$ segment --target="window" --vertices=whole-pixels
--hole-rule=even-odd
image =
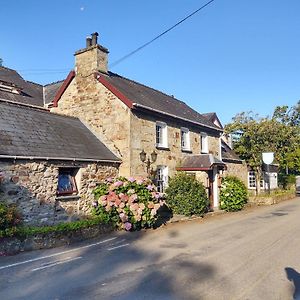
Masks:
[[[61,168],[59,169],[58,182],[57,191],[57,195],[72,195],[77,193],[78,192],[76,183],[75,178],[76,174],[78,170],[77,168]]]
[[[189,152],[190,148],[190,140],[189,129],[185,128],[181,128],[181,149],[184,150],[188,150]]]
[[[249,171],[248,174],[248,188],[252,189],[256,188],[256,176],[255,171]],[[266,189],[265,184],[266,186],[266,183],[263,177],[262,179],[261,177],[260,182],[260,188]]]
[[[248,174],[248,187],[251,188],[256,188],[256,176],[254,171],[249,171]]]
[[[167,132],[167,127],[166,123],[160,122],[156,122],[156,146],[159,147],[166,148],[168,147]]]
[[[208,153],[208,137],[206,133],[201,133],[200,139],[201,141],[201,153]]]
[[[157,191],[161,193],[163,193],[164,192],[166,187],[167,187],[168,181],[168,167],[164,166],[158,166],[157,169],[157,184],[156,182],[157,187]]]

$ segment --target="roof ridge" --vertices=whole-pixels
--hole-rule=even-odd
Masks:
[[[0,97],[0,102],[5,103],[9,104],[7,105],[18,106],[23,107],[28,109],[40,111],[40,112],[59,117],[64,118],[80,120],[78,117],[66,115],[60,114],[55,112],[51,112],[49,109],[42,107],[35,106],[28,104],[11,101],[5,99],[1,99]]]
[[[61,79],[63,80],[58,80],[54,82],[43,85],[45,87],[56,84],[62,82],[64,82],[65,79]]]
[[[24,78],[24,82],[25,81],[28,83],[35,84],[33,85],[38,85],[42,87],[43,85],[29,80],[25,80]]]

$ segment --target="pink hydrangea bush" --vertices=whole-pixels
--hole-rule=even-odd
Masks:
[[[153,227],[154,224],[158,216],[158,209],[165,203],[162,199],[161,194],[156,191],[156,187],[152,184],[150,180],[140,178],[136,179],[131,177],[129,178],[121,177],[114,180],[110,178],[96,187],[94,191],[95,199],[93,203],[93,213],[101,218],[105,222],[115,224],[118,228],[127,230],[127,231]]]

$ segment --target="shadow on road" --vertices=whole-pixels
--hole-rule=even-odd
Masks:
[[[300,299],[300,273],[299,273],[295,270],[293,268],[287,267],[286,269],[285,267],[286,275],[289,281],[293,282],[295,290],[294,291],[293,299],[298,300]]]
[[[152,240],[147,239],[141,231],[130,234],[123,235],[130,244],[129,246],[120,248],[112,251],[107,251],[107,246],[99,248],[82,249],[77,255],[88,259],[78,259],[75,264],[66,265],[64,269],[60,267],[46,269],[42,271],[28,273],[29,282],[24,282],[17,288],[22,290],[22,299],[60,299],[107,299],[129,300],[140,299],[170,299],[174,300],[181,299],[200,300],[203,296],[196,292],[196,287],[207,285],[217,272],[211,264],[199,262],[191,255],[179,252],[172,256],[166,256],[163,244],[158,245],[150,251],[137,247],[135,241],[137,240],[148,243]],[[178,247],[176,240],[177,233],[175,229],[164,241],[174,245],[174,249]]]

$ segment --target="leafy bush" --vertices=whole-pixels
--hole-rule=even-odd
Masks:
[[[245,185],[241,180],[234,176],[227,176],[223,178],[222,179],[221,189],[220,196],[220,207],[222,210],[231,211],[237,211],[242,209],[247,202],[248,198],[248,196],[247,189]]]
[[[278,176],[278,182],[279,186],[286,190],[286,189],[290,189],[290,188],[295,186],[296,180],[296,176],[293,174],[287,174],[279,173]]]
[[[157,211],[164,203],[161,199],[160,194],[156,190],[149,180],[129,178],[120,177],[114,180],[110,179],[100,184],[94,191],[96,201],[93,202],[93,213],[106,223],[111,223],[120,229],[131,230],[137,230],[143,228],[148,228],[153,226],[157,218]]]
[[[17,210],[16,206],[12,205],[8,205],[4,203],[0,203],[0,230],[4,230],[9,228],[14,227],[20,224],[21,220],[21,216]]]
[[[208,200],[204,185],[196,180],[195,178],[186,174],[187,173],[180,172],[170,179],[168,187],[166,191],[166,202],[168,206],[172,209],[173,213],[187,215],[185,216],[198,215],[203,215],[208,207]]]

